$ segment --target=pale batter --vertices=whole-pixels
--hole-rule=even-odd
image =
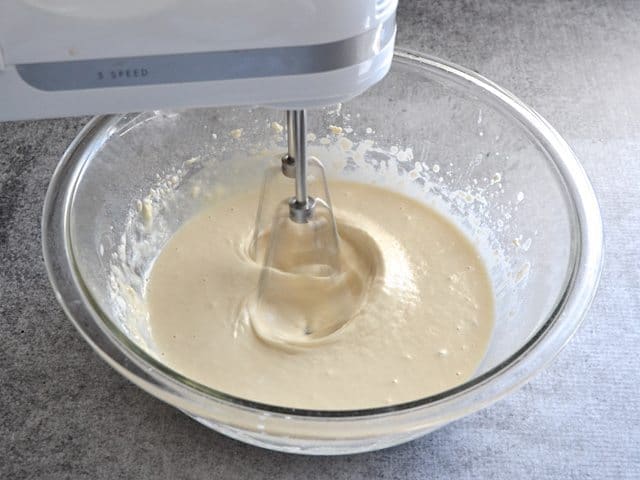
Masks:
[[[162,361],[187,377],[227,394],[279,406],[329,410],[377,407],[415,400],[448,389],[465,381],[474,373],[487,348],[493,325],[493,294],[489,277],[478,252],[458,229],[438,213],[409,198],[375,186],[333,181],[331,191],[341,242],[342,276],[323,293],[337,292],[335,303],[318,302],[309,297],[308,311],[347,315],[351,317],[344,327],[306,344],[279,344],[264,337],[253,306],[262,263],[254,261],[251,242],[259,191],[232,195],[213,204],[185,224],[167,243],[153,266],[146,294],[152,334]]]

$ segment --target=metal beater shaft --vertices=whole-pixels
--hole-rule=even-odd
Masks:
[[[314,203],[313,199],[308,196],[307,185],[307,167],[306,144],[306,114],[305,110],[289,110],[286,112],[287,122],[288,153],[289,161],[293,160],[295,171],[295,196],[290,203],[290,216],[292,220],[298,223],[306,223],[311,215],[313,209]]]

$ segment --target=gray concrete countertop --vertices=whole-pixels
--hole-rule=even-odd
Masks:
[[[513,92],[544,115],[572,145],[591,178],[603,209],[606,239],[606,262],[599,292],[585,323],[553,365],[520,390],[491,407],[408,444],[374,453],[332,458],[312,458],[275,453],[245,445],[208,430],[124,380],[94,354],[65,317],[47,281],[40,248],[40,217],[46,186],[58,159],[87,119],[70,119],[0,124],[0,478],[107,478],[381,478],[396,479],[429,478],[640,478],[640,208],[640,2],[632,0],[456,1],[437,2],[400,0],[398,44],[428,52],[477,70]]]

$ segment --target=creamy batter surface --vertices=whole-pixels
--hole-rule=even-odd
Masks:
[[[283,289],[275,288],[259,310],[255,308],[255,297],[262,266],[260,251],[255,254],[251,244],[259,190],[230,195],[213,203],[181,227],[162,250],[152,269],[146,293],[152,335],[162,361],[188,378],[231,395],[278,406],[329,410],[370,408],[411,401],[451,388],[467,380],[474,372],[486,351],[493,325],[494,310],[491,283],[479,252],[453,224],[435,211],[407,197],[376,186],[337,181],[331,183],[331,192],[340,239],[342,273],[330,283],[311,281],[325,298],[335,298],[334,302],[318,301],[318,296],[296,293],[291,301],[278,296],[293,277],[296,286],[305,285],[305,277],[282,276]],[[306,312],[308,322],[320,322],[329,315],[349,316],[345,325],[334,331],[329,329],[307,343],[279,342],[269,329],[287,325],[287,312]],[[277,322],[265,321],[265,314],[277,318]],[[292,323],[300,319],[292,315]]]

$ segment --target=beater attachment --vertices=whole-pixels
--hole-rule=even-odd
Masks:
[[[339,292],[341,271],[339,238],[333,213],[324,169],[320,161],[314,158],[307,159],[305,111],[287,111],[288,153],[282,158],[281,167],[268,170],[263,184],[252,244],[254,258],[263,265],[260,276],[257,293],[251,311],[252,324],[259,336],[267,340],[296,345],[316,340],[336,331],[346,322],[339,314],[346,309],[339,299],[347,298]],[[278,193],[277,185],[285,176],[295,181],[295,195],[290,198],[278,201],[274,209],[269,205]]]

